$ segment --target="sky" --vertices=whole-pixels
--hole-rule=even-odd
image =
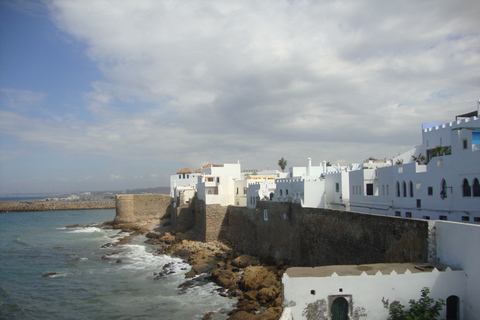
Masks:
[[[241,163],[243,169],[279,169],[278,160],[284,156],[289,166],[306,166],[308,156],[316,166],[325,160],[335,164],[358,163],[370,157],[391,159],[421,143],[421,125],[425,122],[452,122],[456,115],[476,110],[476,103],[480,96],[480,1],[463,0],[347,1],[247,0],[218,1],[108,0],[1,0],[0,5],[0,193],[51,193],[129,189],[168,186],[170,175],[186,167],[194,170],[208,163]]]

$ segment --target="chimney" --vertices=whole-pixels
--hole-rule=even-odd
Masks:
[[[308,158],[308,162],[307,167],[306,176],[310,176],[311,172],[311,158]]]

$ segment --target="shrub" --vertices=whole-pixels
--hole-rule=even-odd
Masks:
[[[389,320],[435,320],[440,316],[440,312],[445,304],[444,300],[440,299],[436,301],[428,296],[430,292],[429,287],[424,287],[421,291],[421,298],[417,301],[412,298],[409,302],[410,306],[410,310],[406,311],[404,309],[405,307],[399,303],[392,303],[389,308],[389,313],[390,315]]]

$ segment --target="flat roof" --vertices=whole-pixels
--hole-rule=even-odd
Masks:
[[[398,274],[403,274],[408,270],[412,273],[432,272],[435,268],[439,271],[445,271],[449,266],[433,263],[379,263],[377,264],[345,265],[336,265],[313,267],[292,267],[287,269],[285,273],[290,277],[330,277],[334,272],[339,276],[359,276],[364,272],[368,275],[375,275],[379,270],[382,274],[387,275],[394,271]]]

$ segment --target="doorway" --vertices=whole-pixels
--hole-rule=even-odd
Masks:
[[[338,297],[333,301],[331,309],[332,318],[330,319],[335,320],[347,320],[349,319],[348,314],[348,308],[349,310],[348,301],[343,297]]]

